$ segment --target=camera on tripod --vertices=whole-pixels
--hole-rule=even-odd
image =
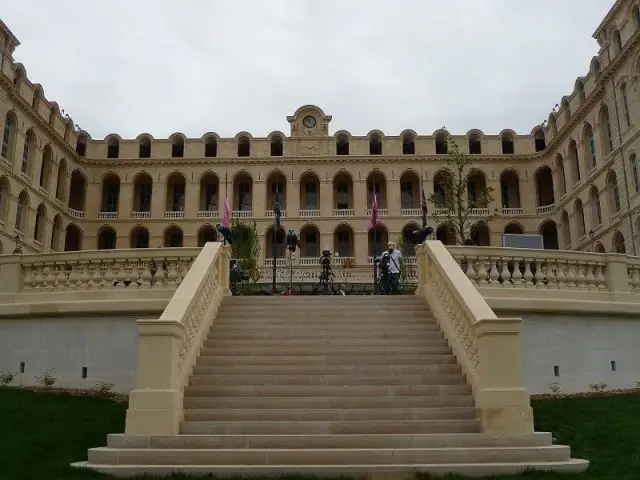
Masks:
[[[376,264],[379,271],[381,275],[386,275],[389,271],[390,264],[391,258],[388,252],[384,252],[381,256],[374,259],[374,263]]]
[[[332,260],[331,257],[331,251],[328,249],[323,249],[320,259],[320,265],[324,267],[328,267],[330,268]]]
[[[232,245],[233,235],[233,233],[231,227],[219,224],[216,224],[216,229],[226,242],[230,245]]]
[[[298,245],[298,238],[296,233],[294,229],[289,229],[286,238],[286,242],[287,248],[291,253],[295,253],[297,245]]]
[[[428,237],[433,233],[433,228],[429,226],[425,226],[425,227],[412,231],[410,237],[411,242],[415,245],[417,245],[425,242]]]
[[[238,265],[236,260],[231,260],[230,267],[230,282],[235,284],[249,281],[249,276],[247,272],[242,271]]]

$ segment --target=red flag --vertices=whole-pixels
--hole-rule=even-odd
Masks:
[[[378,214],[378,209],[377,196],[375,188],[375,184],[373,187],[373,198],[371,212],[371,218],[368,230],[371,230],[375,228],[377,224]]]

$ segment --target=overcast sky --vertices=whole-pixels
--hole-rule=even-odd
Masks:
[[[58,102],[94,139],[115,132],[130,138],[147,131],[159,139],[179,130],[193,138],[211,130],[228,137],[244,130],[261,137],[276,129],[289,133],[286,117],[303,104],[316,104],[333,117],[329,133],[344,129],[361,136],[375,127],[392,136],[409,127],[425,135],[444,125],[457,134],[475,127],[492,134],[508,127],[525,134],[547,117],[552,107],[573,90],[575,78],[588,72],[590,60],[599,50],[591,35],[614,2],[610,0],[325,0],[321,2],[294,0],[102,0],[22,0],[2,3],[1,17],[21,42],[14,58],[25,65],[30,81],[42,84],[47,98]]]

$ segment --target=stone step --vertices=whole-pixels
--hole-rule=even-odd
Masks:
[[[277,397],[352,397],[371,396],[384,397],[407,396],[424,396],[471,395],[471,387],[466,384],[454,384],[452,385],[327,385],[241,385],[231,386],[189,385],[185,388],[184,397],[191,397],[195,396],[204,397],[249,397],[254,396]]]
[[[464,448],[420,448],[398,449],[217,449],[213,451],[208,449],[126,449],[118,450],[101,447],[89,450],[88,462],[99,464],[139,465],[167,464],[176,465],[276,465],[356,465],[380,463],[389,465],[402,464],[417,464],[482,463],[542,461],[565,461],[569,459],[570,451],[568,447],[555,445],[536,447],[492,447],[468,449]]]
[[[392,365],[388,364],[372,365],[284,365],[280,364],[274,365],[203,365],[198,363],[194,370],[194,375],[226,374],[231,375],[263,375],[286,374],[327,375],[363,374],[387,375],[410,374],[430,375],[435,374],[461,374],[461,367],[457,364],[427,365]]]
[[[288,346],[282,347],[277,345],[267,346],[244,347],[239,345],[210,348],[206,347],[201,349],[201,356],[223,355],[228,356],[258,356],[281,355],[306,357],[311,356],[324,355],[344,358],[345,363],[350,363],[352,358],[356,358],[365,355],[373,356],[406,355],[445,355],[451,353],[450,348],[441,343],[440,345],[432,346],[427,345],[379,347],[365,346],[357,346],[353,347],[345,346],[341,347],[337,346],[318,347],[312,348],[305,346]]]
[[[303,374],[247,375],[219,374],[208,374],[206,375],[192,375],[188,384],[195,386],[203,385],[219,386],[252,385],[291,386],[297,385],[318,386],[336,386],[379,385],[383,386],[402,385],[456,385],[465,383],[461,374],[437,374],[421,375],[411,374],[385,375],[363,374],[329,375],[309,375]]]
[[[479,423],[476,419],[450,420],[383,420],[373,421],[369,420],[361,421],[254,421],[182,421],[180,432],[184,434],[298,434],[312,435],[325,434],[397,434],[420,433],[480,433]]]
[[[392,312],[397,311],[410,313],[415,312],[430,314],[431,310],[426,305],[397,303],[366,303],[360,304],[338,303],[336,304],[324,302],[299,302],[301,303],[286,305],[271,305],[249,304],[223,305],[219,311],[222,313],[236,312],[240,313],[249,312],[267,312],[271,314],[278,313],[310,312],[319,315],[325,315],[328,313],[338,313],[347,311],[356,313],[387,312]]]
[[[454,420],[473,420],[477,418],[474,407],[436,407],[434,408],[371,408],[339,409],[335,408],[319,409],[294,408],[290,409],[239,409],[235,408],[223,409],[186,409],[184,413],[184,421],[188,422],[207,421],[280,421],[284,422],[297,421],[356,421],[405,420],[437,420],[441,419]]]
[[[204,341],[203,355],[207,352],[209,348],[216,348],[241,347],[245,349],[264,348],[277,348],[282,351],[294,348],[302,348],[312,350],[323,350],[327,348],[358,347],[373,348],[382,347],[386,348],[397,347],[440,347],[448,345],[439,331],[435,336],[415,336],[404,338],[338,338],[334,336],[322,338],[272,338],[250,339],[232,339],[210,338]]]
[[[382,355],[374,353],[362,354],[356,356],[341,354],[331,355],[321,354],[301,356],[297,355],[281,354],[243,355],[223,354],[216,350],[216,354],[202,355],[197,359],[197,365],[209,366],[214,365],[318,365],[322,366],[343,365],[432,365],[457,364],[456,358],[449,352],[445,354],[410,354]]]
[[[478,433],[430,434],[383,434],[365,435],[355,434],[333,435],[184,435],[153,437],[138,437],[121,434],[108,434],[107,444],[108,448],[196,449],[263,448],[296,449],[321,448],[368,448],[375,449],[398,448],[436,448],[511,447],[523,447],[548,446],[552,444],[552,434],[547,432],[538,432],[531,434],[509,436],[505,435],[490,435]]]
[[[191,475],[212,474],[220,477],[241,475],[245,478],[254,477],[266,478],[276,475],[307,475],[327,478],[332,477],[341,477],[345,475],[378,478],[383,475],[398,478],[414,478],[417,472],[434,475],[456,474],[474,476],[512,475],[531,470],[551,471],[561,473],[575,473],[584,472],[589,466],[589,461],[577,459],[555,462],[541,461],[485,463],[395,464],[391,465],[379,463],[363,465],[348,464],[344,465],[275,465],[243,466],[197,465],[122,465],[94,464],[87,462],[79,462],[72,465],[78,468],[90,468],[100,473],[121,477],[145,474],[163,476],[178,472]]]
[[[368,408],[407,408],[464,407],[474,407],[475,402],[472,396],[468,394],[456,395],[451,394],[446,396],[396,396],[340,397],[220,397],[186,396],[184,400],[184,408],[195,409],[229,408],[242,409],[277,409],[300,408],[341,408],[345,409]]]
[[[349,324],[342,323],[332,325],[324,324],[274,323],[267,324],[253,323],[237,323],[214,324],[209,333],[210,338],[237,338],[263,338],[270,335],[278,335],[305,336],[311,338],[331,335],[339,337],[357,335],[365,338],[383,336],[391,338],[409,335],[431,335],[442,332],[437,324],[393,325],[377,325],[369,323]]]
[[[345,296],[312,296],[308,295],[302,296],[274,296],[266,295],[264,296],[237,296],[225,297],[224,306],[239,305],[267,305],[269,306],[282,305],[288,306],[301,304],[342,305],[352,305],[391,304],[414,305],[428,307],[423,298],[411,295],[395,296],[351,295]]]
[[[273,311],[276,309],[258,309],[254,310],[242,309],[235,311],[222,311],[217,314],[217,321],[224,322],[245,319],[252,319],[264,321],[276,319],[284,319],[294,322],[303,317],[311,317],[318,323],[340,319],[344,322],[362,320],[366,320],[370,322],[380,322],[391,321],[390,317],[395,317],[393,321],[416,320],[434,321],[428,312],[413,310],[401,310],[397,311],[393,309],[386,310],[381,308],[368,310],[354,310],[341,308],[327,311],[319,308],[310,308],[308,309],[290,309],[279,311]]]

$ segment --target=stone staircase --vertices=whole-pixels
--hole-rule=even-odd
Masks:
[[[514,473],[529,468],[563,471],[583,471],[588,462],[571,459],[569,447],[553,445],[550,432],[508,437],[483,435],[476,417],[473,395],[444,337],[421,298],[408,296],[383,296],[307,297],[236,297],[226,298],[201,352],[196,368],[184,393],[184,416],[180,435],[168,437],[137,437],[109,434],[107,447],[90,449],[87,467],[115,475],[164,474],[177,471],[193,473],[242,474],[306,473],[321,475],[354,474],[389,474],[410,476],[415,470],[439,474],[453,472],[471,475]]]

